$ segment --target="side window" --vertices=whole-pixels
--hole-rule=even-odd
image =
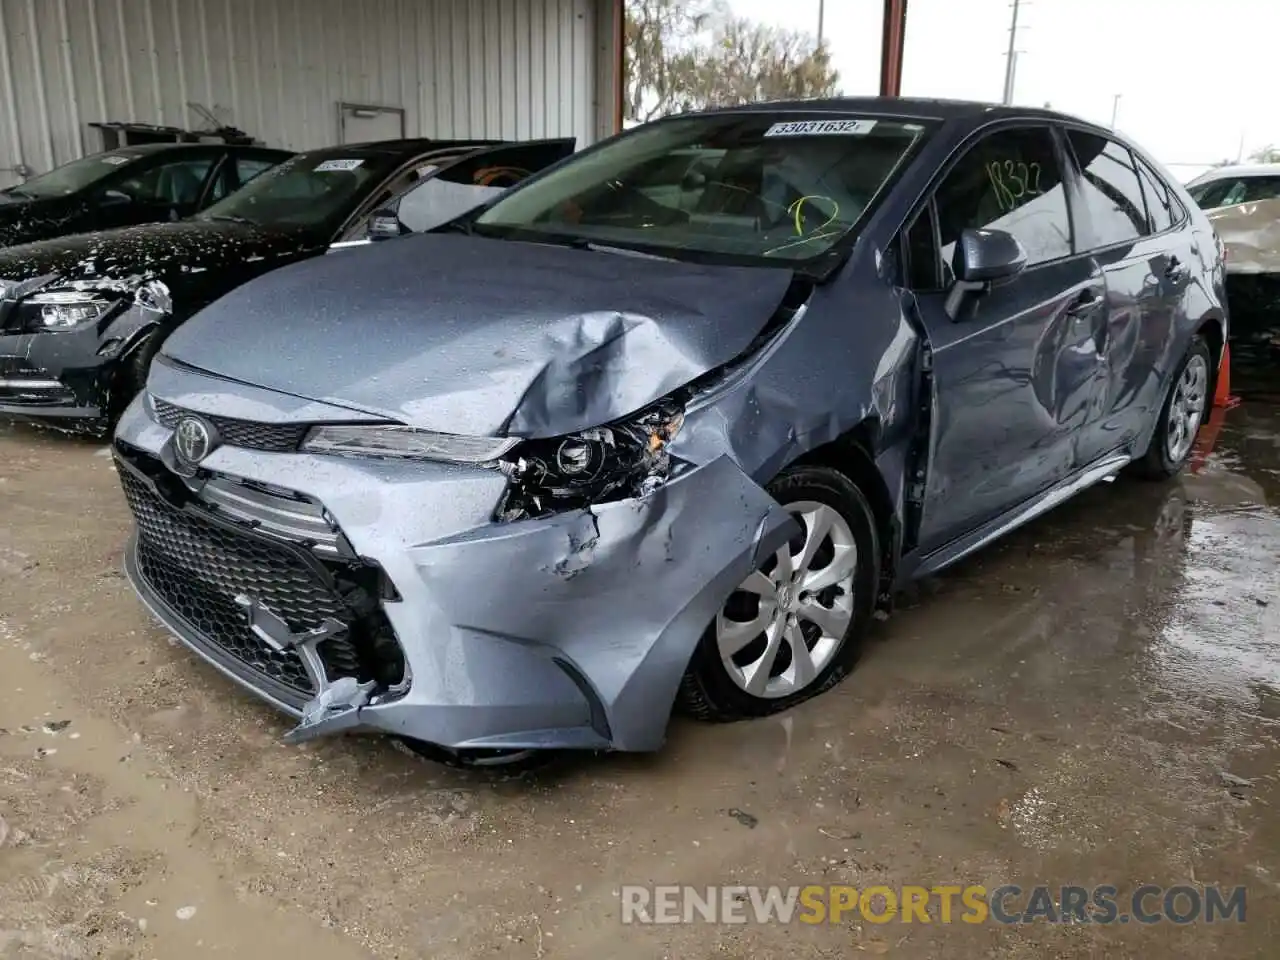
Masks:
[[[141,203],[171,206],[195,205],[199,200],[201,189],[216,158],[211,156],[163,162],[117,183],[114,187]]]
[[[943,286],[932,219],[932,205],[926,205],[905,232],[905,282],[910,289],[918,291],[935,290]]]
[[[243,156],[236,156],[235,161],[235,169],[236,179],[241,187],[259,175],[277,164],[276,160]]]
[[[939,221],[942,262],[951,263],[961,231],[966,228],[988,228],[1008,231],[1020,240],[1027,252],[1029,266],[1071,255],[1072,249],[1071,223],[1054,140],[1048,127],[1029,127],[999,131],[982,139],[962,157],[941,183],[934,195]]]
[[[444,223],[505,192],[508,187],[476,185],[469,177],[457,178],[450,175],[451,171],[446,171],[438,176],[419,184],[400,198],[397,211],[400,221],[413,232],[423,232]]]
[[[1136,240],[1150,232],[1142,192],[1132,156],[1126,148],[1104,137],[1076,130],[1069,130],[1068,136],[1082,173],[1082,192],[1089,212],[1093,233],[1091,247],[1103,247]]]
[[[1175,221],[1167,185],[1151,167],[1140,159],[1135,157],[1153,233],[1159,233],[1170,229]]]

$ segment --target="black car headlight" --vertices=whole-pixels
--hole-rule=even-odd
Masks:
[[[684,405],[675,399],[665,399],[627,418],[608,425],[556,438],[522,441],[501,464],[511,481],[495,515],[498,521],[515,521],[642,495],[664,484],[672,467],[668,449],[684,422]]]
[[[35,293],[21,300],[18,306],[24,329],[32,332],[69,330],[88,323],[96,322],[109,314],[121,300],[118,296],[89,291],[67,290],[54,290]]]

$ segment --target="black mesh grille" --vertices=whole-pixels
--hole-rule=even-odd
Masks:
[[[289,452],[298,449],[308,430],[308,425],[284,424],[273,424],[200,414],[201,418],[212,424],[216,429],[222,442],[227,445],[270,452]],[[152,403],[156,418],[164,426],[173,429],[181,418],[190,412],[153,396]]]
[[[140,572],[152,589],[193,628],[244,664],[308,697],[314,691],[298,657],[293,651],[277,652],[251,632],[244,612],[234,601],[242,593],[262,603],[297,632],[318,626],[327,616],[350,625],[354,614],[333,587],[318,572],[291,551],[262,539],[227,529],[165,503],[144,482],[122,466],[120,470],[124,490],[139,529],[138,560]],[[319,645],[331,679],[344,675],[361,676],[359,655],[348,638],[340,637]]]

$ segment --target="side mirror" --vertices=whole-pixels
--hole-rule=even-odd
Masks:
[[[370,217],[367,233],[369,240],[383,240],[402,236],[409,232],[400,221],[398,216],[394,211],[384,210],[375,211]]]
[[[1024,247],[1018,239],[1006,231],[995,229],[968,229],[963,230],[954,250],[952,267],[956,279],[947,297],[946,311],[953,320],[957,317],[964,300],[970,293],[984,293],[993,286],[1017,276],[1025,267],[1028,258]]]

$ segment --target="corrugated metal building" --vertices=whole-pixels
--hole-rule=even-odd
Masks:
[[[141,122],[197,129],[209,127],[195,104],[270,145],[302,149],[389,135],[456,137],[531,138],[574,135],[582,146],[616,130],[621,76],[621,0],[0,0],[0,187],[101,148],[101,135],[90,122]]]

